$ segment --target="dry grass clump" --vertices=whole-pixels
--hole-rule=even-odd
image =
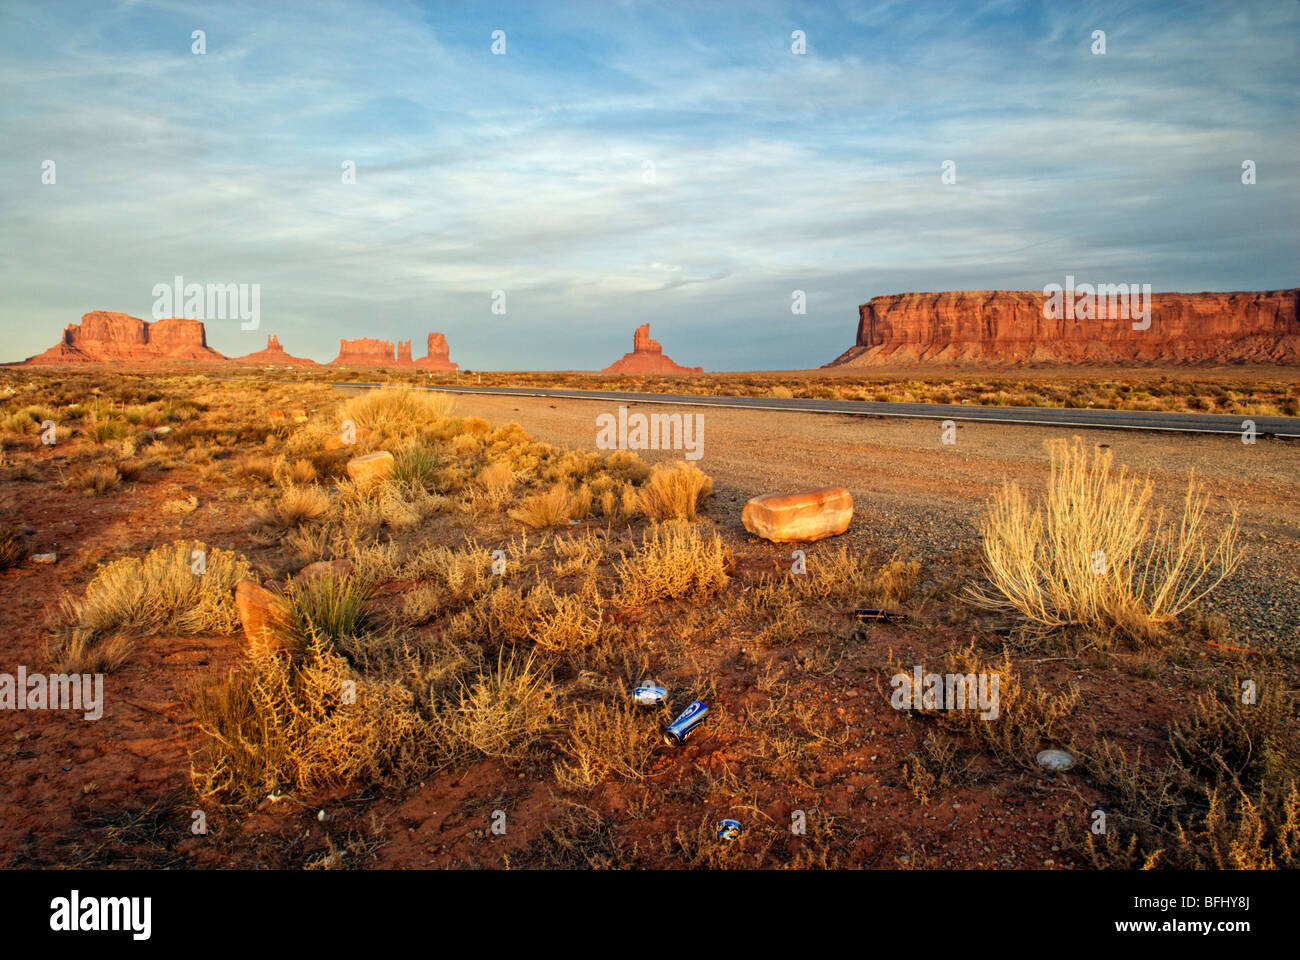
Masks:
[[[538,649],[548,653],[567,653],[593,644],[599,637],[602,623],[604,602],[593,583],[589,581],[576,593],[565,595],[556,593],[549,583],[542,583],[527,594],[524,614],[527,624],[522,638],[534,643]]]
[[[641,512],[652,521],[677,520],[695,521],[702,504],[712,494],[713,480],[690,462],[677,461],[670,464],[659,464],[654,467],[646,484],[640,489],[638,504]]]
[[[617,601],[626,605],[639,605],[663,599],[690,599],[697,602],[708,599],[726,586],[734,561],[731,551],[716,534],[708,541],[692,526],[678,521],[653,525],[631,557],[625,556],[616,569],[622,585]]]
[[[439,428],[448,418],[454,406],[454,396],[444,393],[395,386],[371,390],[348,401],[343,408],[341,419],[350,420],[357,426],[359,433],[364,431],[380,446],[393,443],[403,446]]]
[[[590,488],[584,485],[576,491],[562,483],[556,483],[546,492],[525,498],[508,514],[511,518],[532,529],[540,529],[568,525],[571,520],[580,519],[586,516],[590,510],[592,498]]]
[[[91,495],[102,495],[120,486],[122,478],[117,467],[111,464],[96,464],[79,469],[69,476],[67,483],[70,487]]]
[[[235,584],[249,575],[249,565],[242,556],[194,541],[179,541],[153,550],[141,558],[124,557],[100,568],[79,601],[63,597],[53,621],[48,653],[58,669],[67,672],[97,672],[118,667],[128,656],[131,644],[124,635],[128,630],[139,636],[167,631],[181,634],[233,632],[240,624],[232,592]]]
[[[1173,758],[1194,776],[1210,782],[1237,782],[1252,788],[1280,782],[1294,775],[1300,759],[1300,746],[1294,725],[1295,711],[1290,683],[1280,674],[1262,673],[1250,681],[1254,691],[1253,702],[1243,702],[1244,692],[1239,684],[1229,696],[1221,686],[1199,697],[1187,719],[1171,728],[1169,738]]]
[[[918,561],[895,558],[878,567],[854,555],[846,545],[833,552],[813,554],[807,558],[807,574],[792,579],[792,586],[798,593],[807,598],[857,604],[869,603],[891,606],[905,605],[912,600],[921,567]]]
[[[972,602],[987,609],[1012,611],[1048,629],[1078,626],[1143,642],[1157,642],[1171,622],[1218,586],[1240,563],[1236,513],[1215,539],[1207,529],[1205,517],[1209,497],[1189,480],[1182,513],[1176,524],[1166,524],[1162,513],[1150,514],[1151,481],[1137,482],[1122,471],[1111,475],[1111,452],[1094,449],[1090,456],[1079,437],[1072,443],[1051,441],[1051,472],[1043,504],[1038,507],[1014,484],[1000,490],[982,523],[984,560],[991,589],[972,587],[967,593]]]
[[[416,709],[414,693],[398,682],[363,678],[352,671],[343,658],[317,641],[310,643],[301,662],[264,651],[251,651],[248,659],[220,683],[198,687],[189,704],[207,740],[192,776],[199,793],[248,807],[269,796],[291,791],[306,791],[357,781],[399,787],[424,774],[434,761],[438,747],[434,732]]]
[[[973,646],[948,654],[938,674],[952,674],[964,679],[968,709],[933,709],[916,705],[915,710],[921,716],[934,719],[940,727],[965,736],[995,756],[1015,766],[1036,771],[1035,755],[1046,746],[1068,742],[1065,720],[1073,714],[1079,699],[1079,690],[1073,685],[1054,694],[1044,691],[1035,679],[1023,677],[1011,661],[1009,652],[1004,651],[1001,661],[989,660],[977,653]],[[993,677],[997,683],[995,699],[988,717],[974,699],[982,676],[987,678],[984,690],[993,695]],[[903,675],[905,689],[914,685],[912,669],[891,658],[890,673]],[[922,691],[912,690],[913,698],[920,698]]]
[[[199,502],[197,496],[192,495],[187,497],[169,500],[165,501],[161,507],[162,513],[169,515],[180,515],[192,512],[198,508]]]
[[[285,489],[273,503],[256,506],[249,512],[249,527],[258,530],[288,530],[308,524],[321,518],[329,512],[331,505],[329,495],[317,486],[292,486]]]
[[[123,423],[116,420],[97,420],[84,429],[84,436],[92,442],[99,444],[122,439],[128,435],[130,429]]]
[[[555,764],[554,769],[557,782],[571,789],[590,790],[611,777],[632,780],[643,778],[658,739],[658,727],[651,715],[639,713],[627,705],[603,702],[591,707],[577,707],[572,712],[568,728],[567,759]]]
[[[22,538],[21,530],[14,528],[0,531],[0,571],[16,566],[24,561],[28,555],[28,550]]]
[[[904,761],[902,769],[904,781],[922,806],[927,804],[953,785],[964,768],[958,764],[959,746],[953,739],[937,731],[930,731],[925,738],[920,751],[910,753]]]
[[[546,732],[552,729],[556,695],[554,687],[546,673],[535,661],[531,654],[521,660],[512,653],[508,659],[500,656],[495,669],[462,687],[455,699],[440,716],[447,738],[452,745],[468,754],[507,759],[518,759]]]
[[[236,475],[243,479],[263,481],[273,481],[276,475],[277,465],[276,461],[271,457],[263,455],[252,455],[244,458],[236,465]]]
[[[316,483],[319,475],[315,465],[308,459],[296,459],[291,465],[286,462],[277,464],[274,472],[277,482],[287,486],[306,486]]]
[[[589,534],[580,538],[575,536],[557,536],[552,544],[557,559],[552,568],[552,573],[555,577],[560,578],[577,574],[589,575],[593,573],[605,557],[605,542],[602,538]]]
[[[481,513],[498,512],[504,508],[512,496],[516,483],[515,475],[508,462],[503,460],[491,463],[482,469],[476,478],[474,488],[470,495],[470,505],[473,510]]]
[[[485,594],[490,589],[492,558],[488,551],[471,542],[465,548],[427,547],[410,557],[401,566],[399,576],[420,581],[403,594],[402,619],[410,625],[417,625],[462,608]]]
[[[527,591],[509,584],[501,584],[485,594],[472,606],[460,611],[448,623],[446,632],[451,639],[497,649],[518,643],[531,643],[546,653],[569,653],[591,645],[598,640],[603,619],[604,602],[593,582],[587,581],[577,593],[563,594],[557,592],[546,582]]]

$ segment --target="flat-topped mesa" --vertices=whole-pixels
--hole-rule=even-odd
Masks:
[[[427,352],[426,356],[414,362],[415,366],[426,369],[435,370],[459,370],[459,365],[449,360],[449,347],[444,334],[436,332],[430,332],[427,338]]]
[[[340,338],[339,354],[330,364],[339,365],[390,366],[395,366],[395,354],[393,342],[368,338],[361,338],[350,340]]]
[[[233,358],[233,362],[262,365],[278,364],[289,365],[315,365],[315,361],[305,358],[293,357],[283,350],[277,336],[269,335],[266,349],[239,357]]]
[[[83,315],[80,322],[66,326],[60,343],[24,362],[31,364],[99,363],[202,362],[222,361],[227,358],[207,346],[205,328],[201,321],[174,317],[151,322],[122,313],[98,310]]]
[[[856,345],[826,366],[1055,364],[1059,365],[1265,363],[1300,364],[1300,290],[1210,293],[1142,293],[1132,284],[1129,297],[1114,295],[1114,290],[1078,284],[1051,299],[1038,291],[959,291],[879,296],[860,306]]]
[[[602,372],[611,373],[642,374],[679,373],[703,373],[702,367],[687,368],[679,365],[663,354],[661,345],[650,336],[648,322],[637,328],[634,334],[634,350],[606,368]]]

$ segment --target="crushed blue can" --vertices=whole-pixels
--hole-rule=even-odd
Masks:
[[[709,709],[705,701],[695,700],[664,729],[664,740],[671,746],[677,746],[682,744],[693,730],[708,716]]]
[[[665,687],[647,682],[644,682],[633,689],[633,699],[637,705],[645,707],[658,707],[667,704],[668,691]]]
[[[742,826],[738,820],[732,819],[723,819],[718,824],[716,835],[717,839],[730,841],[738,838],[742,830]]]

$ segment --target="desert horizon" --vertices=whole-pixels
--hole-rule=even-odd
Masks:
[[[0,768],[0,912],[16,940],[373,948],[376,933],[441,934],[447,910],[531,930],[628,930],[616,906],[650,902],[671,923],[711,892],[737,949],[758,938],[750,890],[793,910],[890,924],[942,903],[1002,919],[1013,950],[1063,929],[1089,947],[1159,932],[1238,944],[1285,925],[1283,873],[1300,865],[1300,135],[1300,4],[1041,2],[616,3],[67,3],[0,8],[5,255],[0,264]]]

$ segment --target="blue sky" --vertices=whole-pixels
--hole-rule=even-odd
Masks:
[[[341,335],[414,340],[418,356],[428,330],[445,332],[454,358],[466,369],[600,368],[630,349],[633,328],[644,321],[677,362],[718,370],[808,367],[829,361],[854,342],[858,305],[877,295],[915,290],[1034,289],[1063,281],[1151,283],[1156,291],[1272,289],[1300,285],[1300,2],[1156,3],[903,3],[523,3],[247,4],[5,2],[0,21],[0,360],[22,359],[55,343],[63,327],[93,308],[150,316],[153,286],[181,274],[188,282],[261,284],[261,329],[243,332],[237,320],[208,320],[209,344],[229,356],[259,350],[273,332],[291,353],[329,361]],[[807,314],[791,314],[792,291],[806,291]],[[1241,184],[1242,160],[1255,161],[1257,183]],[[191,53],[194,29],[206,31],[206,54]],[[492,55],[492,31],[505,31],[506,54]],[[56,162],[56,184],[41,184],[43,161]],[[792,53],[792,31],[805,31],[807,54]],[[1106,55],[1091,53],[1096,29],[1106,31]],[[345,160],[356,162],[356,184],[341,183]],[[491,312],[495,290],[505,291],[506,315]],[[940,182],[947,160],[955,164],[956,184]]]

